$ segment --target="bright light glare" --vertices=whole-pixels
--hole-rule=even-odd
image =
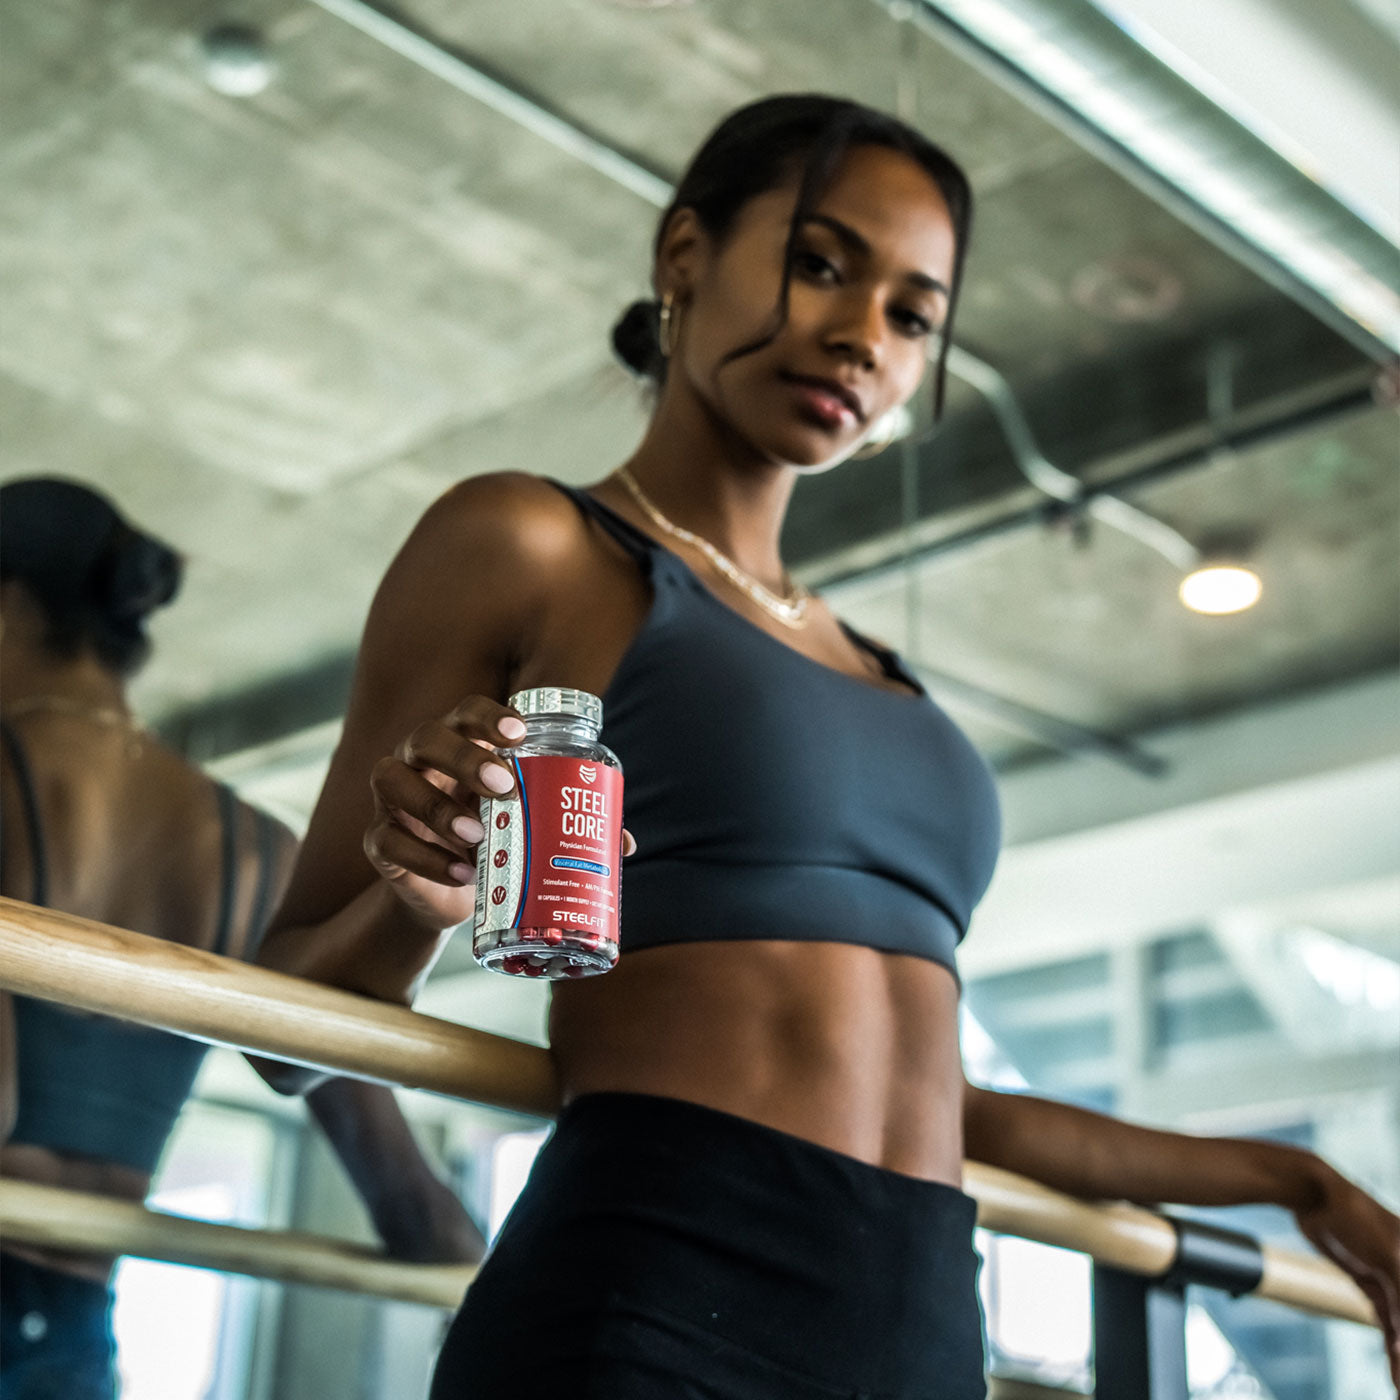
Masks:
[[[226,1278],[220,1273],[140,1259],[123,1259],[115,1273],[113,1323],[124,1400],[204,1400],[213,1377],[221,1328]],[[164,1192],[151,1200],[165,1210],[198,1219],[226,1220],[235,1203],[233,1191],[217,1182],[201,1186]]]
[[[488,1236],[493,1239],[524,1186],[535,1159],[549,1134],[548,1128],[503,1135],[495,1144],[492,1156]]]
[[[1023,1090],[1029,1087],[1029,1083],[968,1007],[965,999],[959,1006],[960,1036],[963,1059],[969,1079],[975,1084],[1001,1090]]]
[[[228,23],[217,25],[205,33],[202,39],[205,79],[212,88],[226,95],[238,97],[254,96],[266,90],[274,75],[274,66],[260,34],[249,26]]]
[[[1262,1400],[1264,1393],[1258,1381],[1242,1367],[1237,1353],[1204,1308],[1199,1303],[1190,1303],[1187,1308],[1186,1325],[1186,1345],[1188,1384],[1192,1396],[1208,1397],[1212,1400]]]
[[[1253,571],[1239,566],[1215,565],[1200,568],[1183,578],[1179,590],[1180,599],[1185,606],[1199,613],[1211,615],[1224,615],[1242,611],[1254,605],[1262,594],[1261,580]]]
[[[1235,1365],[1235,1352],[1214,1322],[1201,1306],[1194,1303],[1188,1306],[1186,1324],[1186,1340],[1189,1383],[1192,1391],[1207,1390],[1221,1383]]]
[[[1400,1008],[1400,964],[1320,930],[1300,929],[1294,934],[1300,957],[1312,978],[1345,1006],[1358,1006],[1364,1003],[1376,1012],[1389,1012]]]
[[[995,1238],[993,1302],[986,1322],[997,1347],[1010,1356],[1036,1363],[1044,1375],[1073,1376],[1086,1369],[1091,1346],[1092,1314],[1089,1261],[1088,1256],[1009,1236]]]

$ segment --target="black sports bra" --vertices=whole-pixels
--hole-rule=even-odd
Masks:
[[[911,692],[883,689],[809,659],[729,608],[674,554],[584,491],[553,482],[637,561],[652,585],[652,604],[605,694],[602,740],[617,753],[625,769],[625,820],[639,845],[623,876],[621,944],[623,954],[655,945],[726,939],[835,941],[928,958],[955,970],[954,953],[992,873],[999,847],[1000,814],[990,771],[972,745],[892,652],[845,627],[845,631]]]

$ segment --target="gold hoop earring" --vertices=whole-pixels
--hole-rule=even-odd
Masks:
[[[679,342],[682,307],[676,303],[674,295],[671,291],[667,291],[662,298],[659,309],[659,347],[663,358],[669,360],[674,354]]]

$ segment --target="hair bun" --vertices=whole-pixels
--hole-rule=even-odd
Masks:
[[[643,378],[659,381],[664,370],[665,359],[661,352],[659,318],[659,304],[654,300],[639,300],[628,306],[613,328],[611,337],[613,349],[621,361],[636,374]]]
[[[122,524],[115,532],[110,550],[96,581],[103,610],[115,621],[138,623],[151,612],[171,601],[179,588],[183,563],[176,553],[160,541]]]

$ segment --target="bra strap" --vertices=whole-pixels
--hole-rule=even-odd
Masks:
[[[13,765],[21,802],[30,849],[30,857],[33,871],[32,892],[32,903],[40,907],[47,907],[47,856],[38,805],[36,785],[26,752],[12,726],[0,720],[0,737]]]
[[[662,548],[660,544],[608,506],[587,492],[551,478],[541,478],[568,496],[583,514],[594,521],[638,563],[650,565]]]
[[[258,874],[245,957],[251,959],[260,943],[272,911],[271,902],[274,869],[277,857],[277,827],[271,816],[254,807],[253,812],[257,832]]]
[[[880,664],[886,678],[902,682],[920,695],[927,694],[926,688],[899,655],[892,649],[861,633],[839,618],[837,623],[850,640],[875,658]]]
[[[221,875],[219,903],[213,951],[221,955],[225,954],[233,929],[238,868],[238,801],[232,789],[220,782],[216,788],[221,831]]]

